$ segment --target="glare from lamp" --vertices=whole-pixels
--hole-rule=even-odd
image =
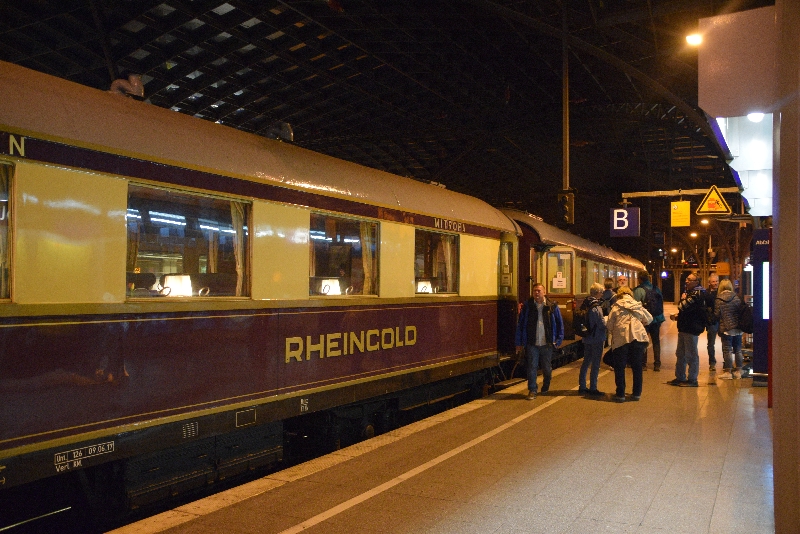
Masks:
[[[321,283],[321,293],[325,295],[341,295],[341,291],[338,279],[324,279]]]
[[[701,219],[700,222],[701,224],[705,225],[709,224],[709,220],[704,218],[705,219]]]
[[[677,253],[678,249],[676,248],[672,248],[671,251],[673,253]]]
[[[431,293],[433,292],[432,287],[432,285],[430,281],[418,281],[417,284],[416,292],[419,293]]]
[[[758,112],[752,112],[754,113],[749,113],[747,116],[748,120],[755,123],[759,123],[763,120],[764,116],[764,113]]]
[[[699,46],[702,42],[703,39],[701,34],[697,33],[695,33],[686,36],[686,40],[689,45],[694,46]]]
[[[690,235],[692,237],[696,237],[698,236],[697,232],[691,232]]]
[[[191,277],[188,275],[166,275],[163,284],[165,288],[170,288],[168,296],[171,297],[191,297],[192,295]]]

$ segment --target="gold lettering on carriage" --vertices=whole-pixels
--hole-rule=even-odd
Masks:
[[[459,232],[466,232],[466,226],[464,223],[440,218],[434,218],[434,224],[435,228]]]
[[[417,341],[417,330],[415,326],[398,327],[378,329],[320,334],[319,336],[289,337],[285,338],[285,364],[294,361],[300,362],[311,360],[313,354],[318,359],[352,355],[357,353],[372,352],[414,345]]]

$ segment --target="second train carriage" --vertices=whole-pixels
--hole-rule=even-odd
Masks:
[[[627,276],[631,288],[637,285],[638,272],[646,268],[640,261],[545,223],[541,218],[518,210],[505,209],[500,210],[518,225],[520,232],[518,243],[518,264],[516,280],[518,297],[520,304],[531,296],[533,283],[543,283],[547,298],[558,303],[563,315],[565,330],[565,341],[563,349],[558,357],[562,362],[582,356],[581,343],[574,343],[575,335],[572,329],[572,312],[588,296],[591,285],[596,282],[602,284],[605,278],[615,279],[620,275]]]
[[[465,391],[480,392],[488,374],[512,351],[518,297],[527,298],[531,281],[550,278],[548,250],[636,271],[642,264],[613,260],[610,249],[583,250],[573,238],[523,214],[506,215],[477,199],[335,159],[0,62],[0,400],[0,490],[56,476],[77,477],[86,488],[111,495],[133,507],[196,488],[248,469],[281,461],[291,431],[303,421],[323,422],[335,442],[340,422],[354,423],[364,433],[391,427],[393,414]],[[582,287],[576,262],[566,291],[547,292],[565,307]]]

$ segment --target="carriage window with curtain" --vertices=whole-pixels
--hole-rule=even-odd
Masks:
[[[457,293],[459,288],[458,284],[459,266],[459,236],[416,229],[415,234],[415,282],[417,294],[434,293]]]
[[[10,298],[10,252],[9,241],[10,201],[10,186],[13,167],[7,164],[0,164],[0,299],[6,299]]]
[[[248,223],[250,204],[235,200],[131,184],[129,188],[127,214],[127,230],[126,288],[128,297],[236,297],[249,295],[248,264]]]
[[[378,295],[378,226],[376,222],[312,213],[310,233],[310,295],[321,296],[360,295]]]

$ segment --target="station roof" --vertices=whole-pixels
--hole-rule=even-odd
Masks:
[[[686,45],[685,35],[697,27],[699,18],[774,4],[772,0],[743,0],[733,3],[696,0],[5,0],[0,6],[0,59],[97,88],[108,89],[112,81],[136,73],[142,75],[146,102],[272,138],[291,126],[297,146],[399,175],[439,184],[497,205],[533,212],[552,224],[557,220],[556,194],[562,187],[562,36],[569,45],[570,185],[577,189],[574,232],[641,258],[643,238],[613,241],[608,238],[608,209],[618,204],[621,192],[735,186],[725,152],[711,133],[711,121],[697,106],[697,52]],[[656,231],[668,223],[668,201],[641,202]]]

